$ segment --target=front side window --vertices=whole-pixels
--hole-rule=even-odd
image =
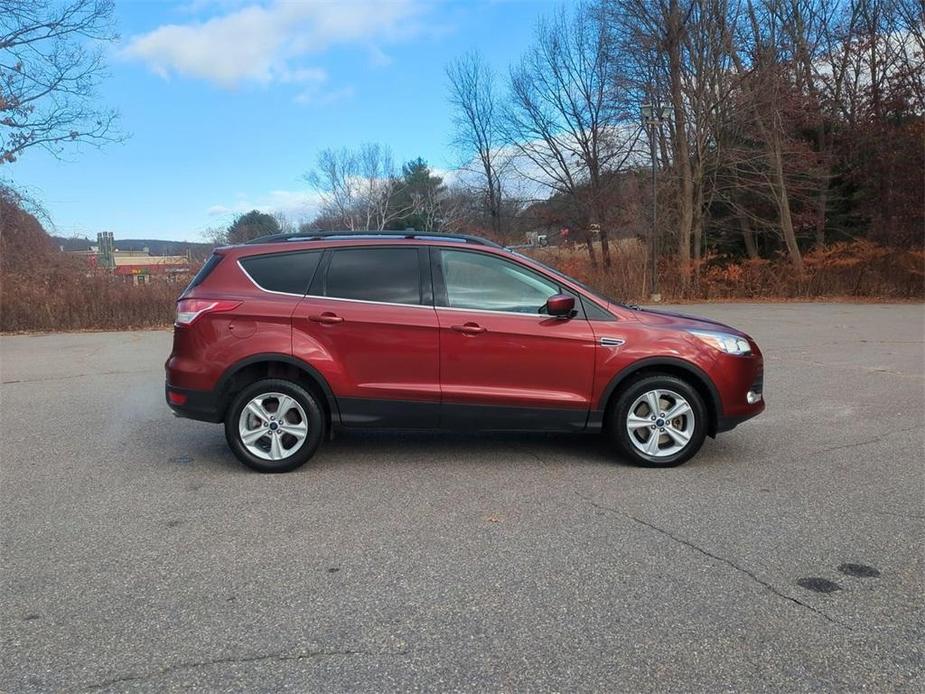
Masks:
[[[338,250],[334,251],[325,281],[325,296],[347,299],[402,304],[422,304],[419,256],[417,248],[363,248]]]
[[[487,254],[441,249],[440,254],[446,292],[447,307],[538,314],[544,308],[549,297],[560,292],[557,285],[518,264]]]
[[[321,251],[312,251],[308,252],[280,253],[269,255],[247,257],[240,260],[240,264],[255,283],[261,288],[269,291],[300,295],[304,295],[312,279],[321,257]]]

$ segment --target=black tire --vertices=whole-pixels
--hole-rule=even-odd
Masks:
[[[693,457],[700,449],[706,436],[708,425],[708,412],[701,396],[688,382],[668,374],[654,374],[633,381],[620,392],[613,406],[609,410],[607,424],[608,433],[622,456],[633,464],[642,467],[663,468],[679,466]],[[630,408],[639,397],[653,390],[664,390],[673,391],[685,399],[690,406],[693,418],[693,431],[687,444],[680,450],[673,454],[659,457],[648,455],[636,447],[631,440],[626,426]]]
[[[225,435],[229,446],[237,458],[247,466],[254,470],[265,473],[278,473],[291,471],[303,465],[313,456],[324,436],[325,420],[321,406],[314,395],[300,385],[291,381],[279,379],[264,379],[247,386],[237,394],[227,412],[225,420]],[[279,393],[294,398],[305,412],[308,431],[302,445],[290,456],[276,460],[269,460],[258,457],[249,451],[242,440],[239,430],[239,423],[242,412],[249,402],[263,393]]]

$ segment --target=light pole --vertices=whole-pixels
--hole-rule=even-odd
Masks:
[[[655,303],[660,302],[661,298],[658,287],[658,252],[657,229],[657,182],[656,143],[657,129],[668,117],[668,108],[647,103],[641,105],[640,112],[643,125],[649,127],[649,136],[652,173],[652,224],[649,236],[650,277],[650,300]]]

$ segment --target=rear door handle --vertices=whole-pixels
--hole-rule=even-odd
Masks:
[[[319,315],[310,315],[308,320],[324,324],[335,324],[343,322],[344,319],[331,312],[325,312]]]
[[[482,327],[475,323],[470,322],[462,325],[455,325],[451,326],[451,329],[466,335],[477,335],[486,332],[486,328]]]

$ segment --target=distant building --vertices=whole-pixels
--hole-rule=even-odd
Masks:
[[[145,284],[156,278],[171,279],[191,273],[191,263],[190,254],[174,256],[152,256],[147,247],[140,251],[120,251],[115,245],[112,232],[100,232],[97,236],[98,245],[93,247],[88,251],[74,251],[70,254],[85,257],[90,267],[96,269],[107,270],[120,277],[137,285]]]

